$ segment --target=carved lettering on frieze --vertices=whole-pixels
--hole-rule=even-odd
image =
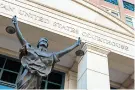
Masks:
[[[100,37],[95,35],[90,34],[92,33],[82,32],[82,36],[93,39],[94,40],[107,44],[113,46],[117,48],[119,48],[123,50],[129,51],[128,46],[117,43],[118,42],[110,41],[109,39]]]
[[[45,26],[49,25],[48,26],[49,28],[53,28],[52,27],[59,30],[60,31],[66,34],[67,34],[66,32],[72,33],[76,35],[81,35],[83,37],[91,39],[99,42],[105,44],[109,45],[113,47],[121,49],[127,51],[129,51],[129,47],[120,43],[110,40],[107,38],[98,36],[95,32],[95,34],[92,34],[90,31],[89,33],[84,31],[80,31],[79,28],[80,27],[74,27],[74,25],[72,25],[66,22],[66,23],[62,21],[60,21],[55,18],[50,17],[48,16],[34,11],[20,7],[21,6],[16,6],[16,8],[14,4],[13,7],[11,3],[10,4],[6,2],[7,3],[4,3],[0,2],[0,9],[4,10],[2,9],[4,9],[5,12],[3,13],[8,13],[9,15],[9,12],[12,12],[23,17],[26,17],[29,21],[29,19],[33,20],[31,21],[32,23],[35,19],[35,21],[40,21],[38,22],[44,23]],[[63,31],[67,31],[65,32]]]
[[[6,5],[2,3],[0,3],[0,8],[5,9],[7,11],[14,12],[15,11],[15,7],[9,6],[11,5]]]

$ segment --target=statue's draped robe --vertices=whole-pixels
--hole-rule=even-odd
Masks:
[[[21,57],[21,62],[22,64],[25,69],[23,73],[18,81],[17,86],[18,89],[32,89],[36,88],[36,89],[40,88],[41,80],[42,80],[42,76],[46,76],[51,72],[52,68],[56,62],[60,61],[59,60],[56,55],[55,53],[51,53],[40,51],[39,49],[31,47],[30,46],[27,50],[27,55]]]

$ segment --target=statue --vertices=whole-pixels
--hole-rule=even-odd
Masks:
[[[51,53],[47,52],[48,44],[48,39],[46,38],[42,38],[39,40],[36,48],[32,46],[26,41],[22,35],[22,34],[18,26],[18,23],[17,18],[15,15],[12,19],[12,23],[13,23],[15,28],[14,28],[10,26],[6,28],[6,30],[9,34],[13,34],[16,33],[17,37],[20,42],[22,46],[22,47],[19,52],[20,52],[19,57],[20,60],[21,58],[21,63],[25,69],[18,81],[17,84],[17,89],[40,89],[40,86],[42,79],[43,76],[47,76],[51,71],[56,63],[60,61],[59,58],[71,51],[75,48],[79,46],[81,43],[81,41],[79,37],[77,42],[71,46],[65,49],[58,52],[53,52]]]

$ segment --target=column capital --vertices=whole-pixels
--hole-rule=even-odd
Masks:
[[[103,47],[101,47],[95,44],[85,43],[82,47],[81,49],[85,52],[83,53],[90,52],[100,55],[104,57],[108,57],[107,56],[111,51]],[[80,62],[83,57],[82,55],[81,57],[77,57],[76,60],[78,63]]]
[[[104,55],[106,55],[104,56],[108,55],[110,52],[111,51],[103,47],[101,47],[97,45],[93,44],[85,43],[82,48],[83,51],[85,52],[89,51],[87,52],[91,52]]]

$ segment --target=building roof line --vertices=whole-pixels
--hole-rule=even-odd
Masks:
[[[124,35],[128,36],[132,38],[134,38],[134,34],[132,28],[125,24],[125,23],[121,21],[122,23],[122,24],[126,25],[126,26],[126,27],[125,27],[123,27],[123,26],[119,24],[119,26],[125,29],[126,31],[130,33],[130,35],[122,32],[120,32],[108,27],[106,27],[97,23],[87,20],[81,17],[75,15],[71,15],[71,14],[65,11],[60,10],[49,6],[47,5],[45,5],[41,3],[34,0],[35,1],[31,0],[28,0],[29,2],[40,5],[47,8],[58,12],[63,14],[68,15],[77,19],[90,23],[94,24],[99,26],[113,31]],[[91,8],[79,2],[79,0],[72,0],[72,1],[81,5],[89,9],[91,9],[96,12],[100,14],[99,12],[98,12]],[[102,14],[100,15],[102,15],[107,18],[111,20],[112,22],[112,19],[109,18]],[[110,16],[112,15],[109,15],[107,12],[103,11]],[[126,28],[127,27],[130,29],[131,30],[127,30],[127,28]],[[113,20],[113,22],[116,23],[117,23],[117,22]],[[116,18],[112,16],[112,17],[117,20]],[[101,9],[97,8],[98,9],[101,11]]]
[[[90,3],[87,0],[81,0],[79,1],[79,0],[71,0],[77,3],[82,5],[87,8],[90,9],[100,14],[101,15],[105,17],[113,22],[118,24],[120,27],[124,28],[125,30],[128,31],[130,34],[134,35],[134,33],[131,30],[133,30],[133,28],[129,26],[121,20],[109,14],[110,14],[95,5],[94,4]],[[96,8],[96,9],[93,9],[92,7],[88,6],[85,4],[80,2],[81,1],[88,3],[90,5],[94,6],[94,8]],[[120,23],[117,22],[118,20],[120,22],[126,26],[121,25]],[[129,29],[125,28],[128,27]],[[107,14],[106,16],[105,14]],[[110,19],[109,17],[111,17]],[[112,19],[115,19],[115,20]],[[117,20],[115,21],[115,20]],[[130,30],[129,29],[130,29]]]

